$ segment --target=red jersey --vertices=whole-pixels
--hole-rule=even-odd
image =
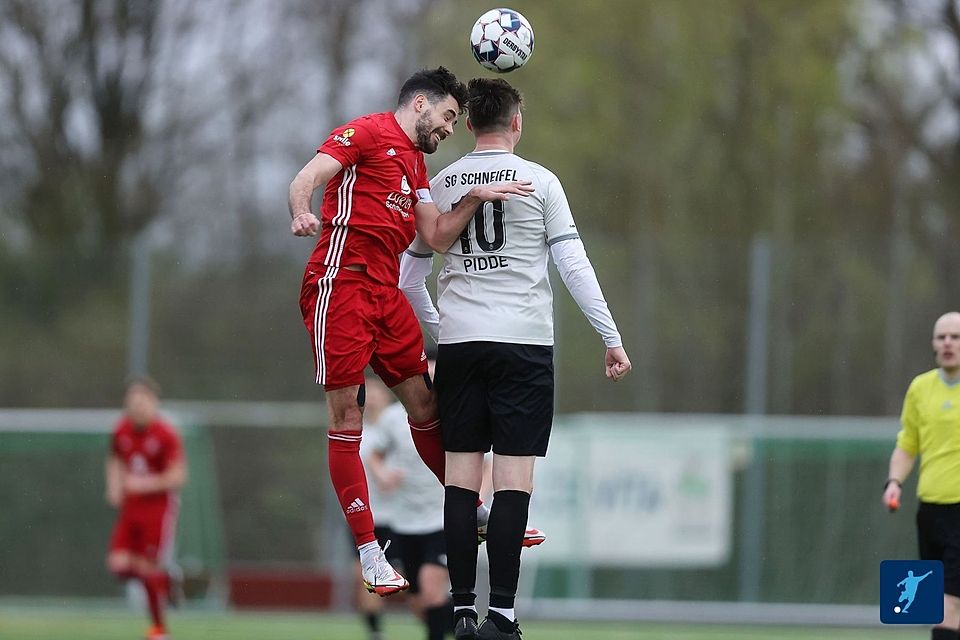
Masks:
[[[127,473],[140,474],[154,474],[164,472],[175,462],[181,459],[183,455],[182,441],[174,428],[159,417],[142,429],[136,427],[128,417],[124,415],[115,426],[111,440],[111,450],[122,462]],[[125,496],[125,502],[136,502],[166,499],[166,493]]]
[[[379,283],[396,286],[399,279],[399,256],[410,244],[416,233],[414,206],[419,201],[430,202],[429,181],[423,154],[401,128],[392,112],[362,116],[336,129],[317,151],[325,153],[338,160],[344,169],[326,184],[321,209],[321,230],[319,239],[307,265],[327,278],[335,278],[341,267],[349,265],[364,265],[369,278]]]

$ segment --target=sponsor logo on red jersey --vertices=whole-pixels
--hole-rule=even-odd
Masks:
[[[355,128],[347,128],[340,134],[334,135],[333,138],[335,141],[344,146],[350,146],[351,144],[349,138],[355,134]]]

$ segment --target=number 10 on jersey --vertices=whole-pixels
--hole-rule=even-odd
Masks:
[[[465,255],[475,253],[470,236],[471,225],[474,229],[475,242],[482,252],[496,252],[502,249],[505,243],[504,208],[504,201],[487,201],[480,204],[473,215],[472,224],[468,223],[460,235],[461,252]],[[489,227],[493,236],[492,240],[488,236],[488,219],[493,216]],[[459,204],[459,200],[453,204],[453,209]]]

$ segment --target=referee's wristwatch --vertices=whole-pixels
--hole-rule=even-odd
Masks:
[[[902,488],[902,483],[898,478],[889,477],[885,482],[883,489],[885,492],[891,483],[896,483],[898,487]]]

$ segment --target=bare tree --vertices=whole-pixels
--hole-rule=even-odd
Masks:
[[[168,38],[183,38],[193,26],[183,15],[172,21],[169,12],[173,2],[80,0],[72,3],[13,0],[0,4],[0,22],[3,35],[0,46],[0,86],[4,86],[0,108],[11,124],[3,132],[0,163],[18,176],[17,183],[1,185],[8,207],[0,212],[0,223],[17,231],[18,246],[7,246],[11,251],[26,250],[35,266],[47,264],[46,274],[59,280],[61,287],[47,287],[47,296],[71,289],[66,284],[93,276],[107,280],[118,271],[127,240],[150,224],[160,213],[170,173],[158,170],[153,161],[156,141],[170,137],[170,119],[152,117],[148,108],[164,68],[157,57]]]

